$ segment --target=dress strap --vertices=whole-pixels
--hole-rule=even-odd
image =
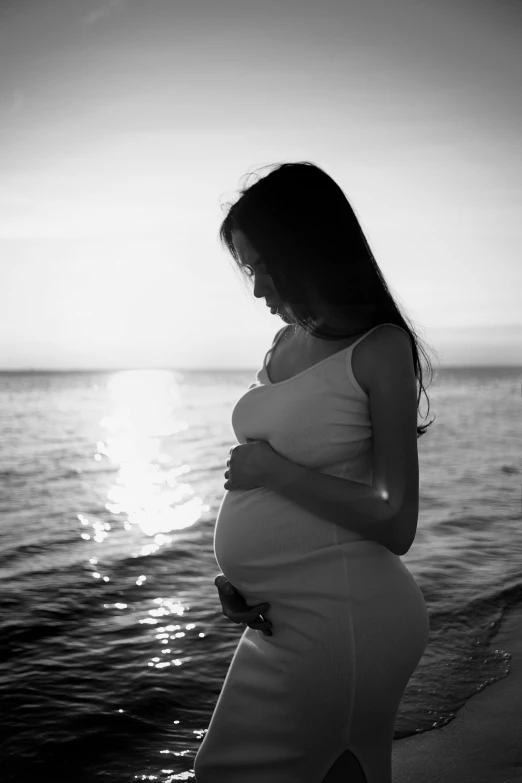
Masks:
[[[409,336],[408,332],[401,327],[395,324],[391,323],[382,323],[384,324],[379,324],[373,327],[369,330],[360,336],[354,343],[349,346],[350,350],[354,348],[357,344],[373,331],[378,328],[385,325],[390,325],[394,326],[402,331]]]
[[[370,333],[381,326],[388,325],[394,326],[402,331],[409,336],[408,332],[396,324],[390,323],[383,323],[375,326],[361,335],[356,341],[349,346],[350,351],[351,350]],[[283,334],[289,325],[285,325],[276,333],[271,347],[265,355],[264,363],[265,369],[268,361],[267,357],[272,354],[277,344],[282,337]]]

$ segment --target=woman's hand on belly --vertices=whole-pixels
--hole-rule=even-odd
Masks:
[[[243,596],[231,585],[222,573],[216,577],[215,582],[225,617],[236,624],[245,624],[249,627],[256,630],[262,630],[265,635],[272,635],[272,625],[269,621],[258,618],[269,609],[269,603],[264,603],[250,607],[246,602]],[[232,592],[225,592],[227,587],[232,588]]]

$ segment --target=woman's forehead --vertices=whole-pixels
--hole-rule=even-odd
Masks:
[[[259,256],[247,239],[246,235],[238,229],[237,229],[232,232],[232,241],[236,250],[241,257],[251,263],[256,260]]]

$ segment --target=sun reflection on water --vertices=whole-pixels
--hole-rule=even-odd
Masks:
[[[108,388],[115,409],[100,421],[100,425],[107,430],[107,438],[97,444],[98,455],[119,466],[115,484],[108,490],[107,510],[116,515],[126,515],[126,529],[136,524],[146,536],[154,536],[154,543],[146,545],[140,554],[150,554],[171,540],[167,533],[192,526],[208,508],[199,497],[195,497],[192,485],[178,480],[192,469],[171,453],[164,452],[162,442],[168,438],[170,450],[180,448],[175,437],[188,429],[188,422],[176,418],[175,412],[181,400],[173,372],[161,370],[134,370],[116,373],[109,381]],[[98,526],[96,540],[103,540],[107,526]]]
[[[196,494],[191,482],[182,479],[193,470],[189,448],[186,435],[189,426],[182,413],[185,402],[181,397],[174,372],[160,370],[120,371],[110,378],[107,388],[110,400],[109,411],[99,422],[105,435],[97,443],[93,457],[102,469],[99,475],[103,481],[102,504],[108,514],[88,512],[78,514],[81,537],[89,548],[98,547],[94,554],[105,554],[108,563],[114,560],[110,546],[118,549],[116,558],[148,556],[173,543],[170,533],[194,526],[209,507]],[[172,597],[151,597],[151,587],[138,596],[137,590],[147,583],[147,575],[136,570],[132,575],[132,584],[118,584],[120,601],[102,604],[108,610],[118,612],[118,623],[125,627],[135,622],[141,629],[151,650],[145,665],[157,670],[181,667],[192,660],[192,655],[186,654],[195,640],[204,638],[206,634],[184,615],[191,608]],[[103,556],[88,558],[93,581],[110,582]],[[107,476],[115,476],[111,483],[106,485]],[[106,518],[109,514],[114,516],[110,523]],[[154,566],[150,573],[154,580]]]

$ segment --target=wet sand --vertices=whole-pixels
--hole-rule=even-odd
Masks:
[[[442,728],[394,741],[392,766],[394,783],[511,783],[522,781],[522,606],[517,606],[508,610],[502,621],[500,630],[490,644],[490,650],[501,649],[512,654],[509,674],[503,679],[488,686],[468,700],[458,712],[454,720]]]

